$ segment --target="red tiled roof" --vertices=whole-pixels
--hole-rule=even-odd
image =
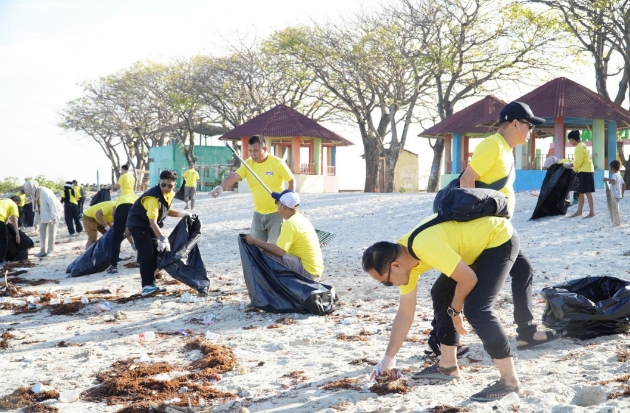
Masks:
[[[264,137],[292,137],[296,136],[321,138],[325,142],[332,143],[338,146],[346,146],[353,145],[352,142],[327,129],[320,125],[315,121],[303,115],[295,110],[284,105],[279,105],[266,112],[253,118],[245,123],[222,135],[219,139],[238,139],[255,135],[260,135]]]
[[[493,113],[497,110],[501,110],[507,103],[493,96],[489,95],[481,100],[452,115],[428,129],[418,135],[424,137],[442,137],[446,134],[457,133],[488,133],[488,126],[479,127],[479,120],[489,113]]]
[[[560,77],[548,82],[516,100],[528,104],[536,116],[546,118],[546,126],[552,126],[555,118],[569,118],[615,120],[619,127],[625,128],[630,127],[630,112],[589,89],[564,77]],[[500,106],[496,111],[478,120],[477,125],[485,125],[490,126],[498,123],[499,113],[501,109]]]

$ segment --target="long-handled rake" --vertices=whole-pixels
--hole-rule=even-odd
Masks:
[[[231,151],[240,161],[257,180],[270,195],[273,193],[251,168],[229,144],[225,142],[226,147],[228,147]],[[322,230],[315,229],[317,234],[320,245],[320,247],[324,247],[336,237],[336,235]]]

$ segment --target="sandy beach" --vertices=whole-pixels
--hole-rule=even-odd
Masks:
[[[398,289],[381,286],[361,270],[361,252],[377,240],[396,240],[430,212],[434,194],[302,194],[301,210],[317,228],[336,234],[336,238],[324,248],[325,274],[321,282],[334,286],[340,298],[338,310],[323,317],[294,314],[274,314],[250,310],[237,243],[238,234],[249,230],[252,211],[251,195],[227,193],[214,199],[198,193],[196,211],[204,222],[200,249],[212,283],[208,297],[196,297],[196,292],[166,275],[162,281],[168,292],[152,298],[133,297],[141,290],[139,270],[123,266],[135,262],[134,250],[124,242],[119,275],[103,273],[67,279],[66,266],[81,253],[87,237],[69,238],[64,224],[59,227],[56,254],[53,258],[34,259],[38,246],[31,251],[30,267],[17,265],[12,271],[27,271],[9,279],[9,283],[22,288],[17,298],[0,291],[0,372],[0,404],[15,390],[42,383],[50,396],[31,411],[88,412],[148,412],[148,403],[175,405],[189,404],[209,412],[480,412],[503,411],[569,413],[630,412],[630,334],[612,335],[584,341],[566,337],[528,351],[517,351],[509,280],[505,285],[496,309],[509,335],[516,359],[517,370],[525,390],[515,405],[472,402],[467,398],[498,378],[498,371],[473,332],[463,339],[471,351],[459,361],[465,378],[455,384],[411,379],[411,374],[432,362],[424,356],[432,314],[430,288],[438,273],[429,271],[420,280],[416,319],[396,362],[406,376],[389,388],[374,388],[367,378],[373,366],[384,354],[398,301]],[[537,200],[537,192],[518,192],[513,223],[520,235],[522,249],[529,255],[535,270],[533,299],[537,321],[545,308],[540,296],[541,288],[577,278],[608,275],[630,281],[630,257],[623,254],[630,249],[630,223],[614,228],[607,213],[604,190],[594,193],[597,216],[591,219],[551,217],[528,222]],[[114,396],[99,398],[95,389],[107,379],[124,376],[131,381]],[[50,305],[50,299],[72,299],[79,311],[68,314],[51,315],[60,305]],[[33,310],[15,304],[31,295],[41,306]],[[134,388],[143,377],[151,386],[143,397]],[[153,332],[156,339],[139,343],[138,333]],[[173,229],[178,219],[168,218],[164,228]],[[195,302],[182,302],[181,296],[188,291]],[[630,218],[630,206],[622,203],[622,213]],[[154,383],[169,382],[164,393]],[[24,282],[42,279],[41,284],[29,286]],[[183,209],[183,203],[175,200],[174,209]],[[70,403],[58,401],[57,391]],[[91,301],[82,305],[82,295]]]

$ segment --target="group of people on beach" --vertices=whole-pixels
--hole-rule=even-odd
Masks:
[[[469,332],[464,323],[464,315],[499,370],[500,379],[472,396],[472,400],[487,401],[499,399],[512,392],[521,393],[522,386],[515,369],[514,356],[505,330],[493,309],[505,281],[510,275],[517,337],[517,350],[526,349],[550,342],[559,337],[555,332],[538,330],[534,320],[532,304],[533,267],[521,247],[518,234],[507,217],[486,216],[467,222],[451,221],[441,222],[419,232],[413,230],[435,217],[431,215],[395,242],[379,241],[363,251],[362,266],[369,276],[383,285],[399,287],[400,305],[392,326],[390,340],[384,355],[371,374],[371,379],[395,378],[395,358],[413,324],[419,276],[432,268],[441,273],[431,288],[434,316],[429,343],[432,352],[439,356],[437,363],[414,374],[413,378],[453,381],[461,377],[457,359],[468,350],[459,340]],[[63,207],[53,192],[32,180],[25,183],[24,190],[33,200],[40,237],[40,257],[53,255],[56,229],[63,212],[71,236],[84,230],[88,233],[87,247],[96,240],[98,232],[114,231],[109,273],[116,273],[122,240],[128,238],[136,250],[142,282],[142,296],[149,296],[164,290],[155,284],[158,252],[171,249],[162,228],[165,218],[193,216],[187,201],[194,210],[195,190],[186,190],[186,208],[181,212],[172,208],[177,178],[175,171],[165,170],[160,173],[159,183],[139,196],[134,193],[135,178],[123,165],[119,181],[110,188],[121,190],[118,200],[99,203],[82,212],[81,202],[86,196],[75,182],[68,182],[62,195]],[[299,212],[300,198],[294,190],[294,177],[284,161],[268,152],[264,138],[252,135],[248,142],[248,159],[209,193],[215,198],[242,179],[247,179],[253,198],[254,210],[250,234],[244,237],[245,242],[258,247],[271,257],[304,276],[316,280],[323,274],[324,266],[317,234],[310,222]],[[503,180],[505,184],[498,190],[507,198],[510,217],[515,209],[513,148],[526,143],[534,126],[544,123],[544,119],[535,116],[527,104],[511,101],[500,113],[498,130],[479,144],[460,179],[461,188],[470,188]],[[580,198],[576,215],[581,215],[585,195],[591,208],[589,216],[595,215],[592,197],[594,191],[593,166],[587,149],[579,141],[579,134],[570,133],[569,138],[577,149],[574,163],[563,162],[578,172]],[[9,219],[17,226],[19,199],[0,200],[0,243],[4,224]],[[185,174],[186,186],[194,188],[199,177],[193,164]],[[608,179],[618,183],[620,178],[618,167]]]

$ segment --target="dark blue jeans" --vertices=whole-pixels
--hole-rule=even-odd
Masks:
[[[64,201],[64,216],[69,233],[71,235],[75,234],[75,225],[76,227],[76,232],[80,234],[83,230],[83,228],[79,215],[78,205],[67,201]]]
[[[116,266],[119,258],[121,245],[124,239],[124,235],[128,213],[132,206],[132,204],[121,204],[116,207],[114,218],[114,224],[112,229],[113,233],[113,239],[111,248],[110,259],[112,265]]]
[[[494,359],[503,359],[511,356],[511,352],[508,338],[500,321],[494,313],[493,308],[500,292],[519,252],[520,243],[518,235],[515,230],[512,239],[497,247],[486,249],[471,266],[479,281],[466,298],[463,310],[468,322],[482,341],[485,350]],[[441,273],[431,289],[431,294],[433,302],[436,334],[440,343],[451,346],[458,346],[460,338],[453,325],[452,318],[448,315],[446,310],[452,301],[457,283],[446,275]]]

